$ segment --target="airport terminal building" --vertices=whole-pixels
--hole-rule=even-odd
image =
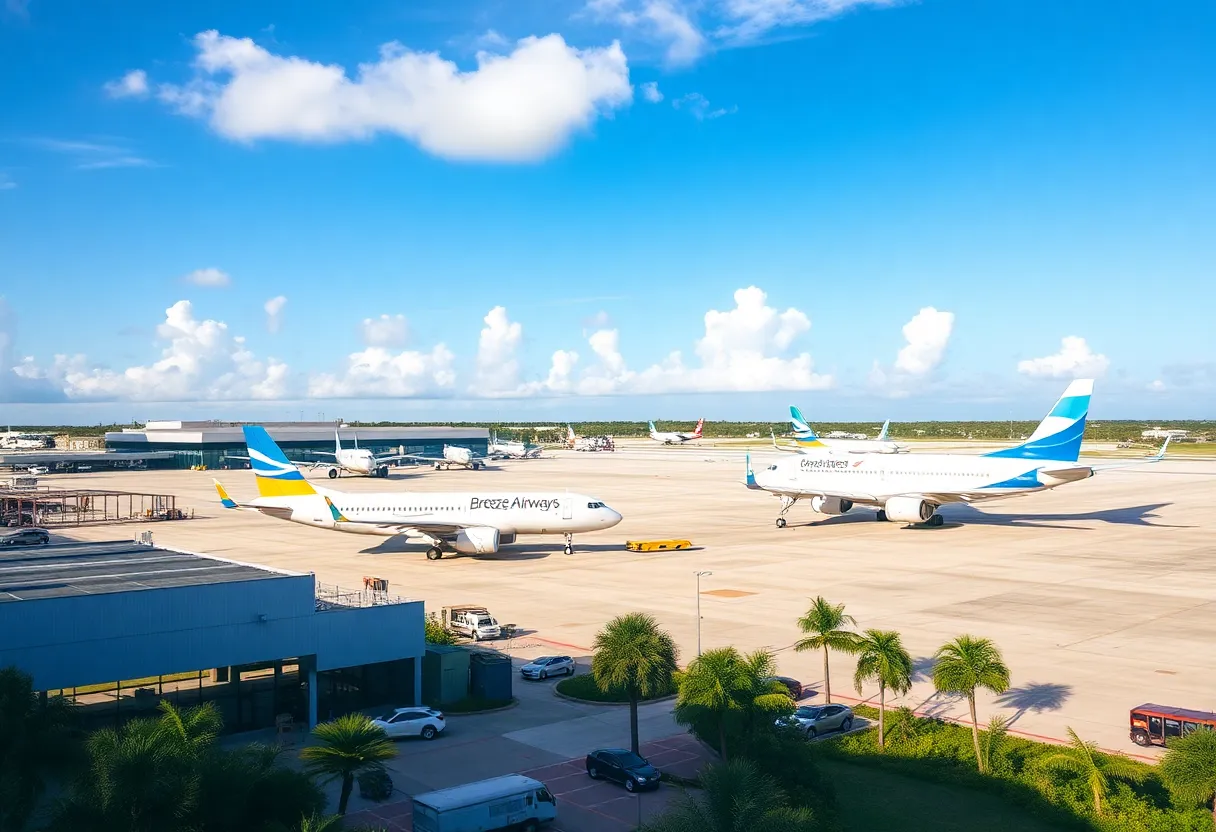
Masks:
[[[424,644],[424,603],[390,596],[382,585],[347,592],[317,584],[313,575],[293,573],[155,546],[148,542],[117,541],[0,549],[0,667],[15,666],[31,675],[35,689],[72,698],[86,727],[115,726],[133,717],[151,715],[163,698],[185,707],[215,701],[230,733],[272,727],[286,720],[300,726],[373,705],[421,705]]]
[[[414,453],[441,457],[444,444],[461,446],[483,455],[488,451],[489,431],[483,428],[413,426],[391,427],[348,427],[336,422],[261,422],[289,459],[300,461],[324,461],[324,457],[311,452],[334,452],[336,431],[345,447],[352,447],[356,443],[378,455]],[[156,462],[151,467],[188,468],[201,465],[209,469],[244,468],[245,462],[227,457],[247,455],[241,422],[201,421],[150,421],[142,428],[133,428],[105,434],[106,451],[127,454],[156,455]]]

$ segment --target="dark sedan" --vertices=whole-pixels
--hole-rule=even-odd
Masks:
[[[50,534],[46,530],[35,528],[27,528],[14,531],[0,532],[0,545],[7,546],[19,546],[42,545],[48,544],[50,540]]]
[[[626,749],[611,748],[593,751],[586,757],[586,766],[588,774],[592,779],[603,779],[621,783],[630,792],[641,790],[658,788],[662,775],[648,761]]]

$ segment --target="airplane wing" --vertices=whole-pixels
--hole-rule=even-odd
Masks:
[[[417,456],[409,454],[396,454],[392,455],[380,456],[374,457],[374,461],[377,465],[400,460],[411,459],[417,459]]]
[[[470,524],[452,523],[440,523],[419,519],[415,520],[408,515],[395,514],[387,521],[379,519],[367,520],[352,520],[344,516],[327,495],[325,501],[336,523],[374,525],[382,528],[386,527],[396,529],[397,533],[409,537],[419,537],[431,540],[444,540],[452,538],[462,529],[469,528]],[[472,524],[484,527],[487,524]]]
[[[782,452],[791,453],[800,453],[799,449],[781,446],[776,442],[775,433],[771,428],[770,433],[774,449]]]

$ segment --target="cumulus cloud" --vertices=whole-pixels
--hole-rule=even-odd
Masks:
[[[231,282],[230,276],[222,270],[212,267],[195,270],[184,276],[183,280],[188,283],[202,287],[220,288],[229,286]]]
[[[103,89],[110,98],[139,98],[146,97],[149,93],[149,86],[146,71],[138,69],[128,72],[119,79],[107,82],[103,85]]]
[[[287,297],[280,295],[266,301],[264,305],[264,309],[266,316],[266,326],[268,331],[272,333],[276,333],[280,331],[282,325],[283,311],[287,303]]]
[[[484,326],[480,333],[476,363],[476,381],[472,391],[480,395],[497,395],[515,393],[519,385],[520,370],[516,352],[522,340],[522,326],[517,322],[510,321],[505,306],[494,306],[483,319]]]
[[[596,119],[632,102],[626,57],[618,44],[582,50],[569,46],[559,34],[521,39],[509,54],[479,51],[476,70],[464,72],[435,53],[413,51],[394,41],[381,47],[377,61],[361,64],[352,79],[341,66],[274,54],[249,39],[225,36],[213,30],[196,35],[195,77],[184,85],[161,84],[157,96],[184,115],[206,119],[215,132],[238,141],[276,139],[309,142],[335,142],[370,138],[383,132],[401,136],[436,156],[459,160],[529,161],[544,158],[562,148],[576,132],[588,129]]]
[[[408,337],[408,326],[405,316],[401,314],[392,315],[383,314],[376,318],[364,318],[360,328],[363,341],[366,346],[395,347],[404,345]]]
[[[651,81],[640,84],[640,90],[644,99],[651,103],[661,103],[664,99],[664,95],[659,89],[657,82]]]
[[[724,22],[714,34],[725,41],[744,42],[754,41],[776,28],[809,25],[832,18],[862,7],[889,7],[899,4],[903,0],[723,0],[720,5]]]
[[[1017,366],[1018,372],[1029,376],[1044,378],[1079,377],[1098,377],[1104,375],[1110,363],[1105,355],[1094,353],[1084,338],[1076,336],[1067,336],[1062,339],[1060,351],[1052,355],[1020,361]]]
[[[676,0],[589,0],[585,6],[585,13],[600,21],[614,23],[641,34],[646,39],[664,45],[665,62],[671,66],[684,66],[695,62],[707,50],[707,41],[689,8]]]
[[[699,121],[716,119],[737,112],[737,105],[728,109],[722,107],[712,108],[709,100],[699,92],[692,92],[672,101],[672,105],[675,109],[687,112]]]
[[[308,396],[315,398],[393,398],[450,394],[455,383],[454,356],[443,343],[436,345],[430,352],[404,351],[395,353],[382,347],[371,347],[349,355],[341,374],[318,374],[309,379]]]
[[[28,379],[37,379],[52,383],[70,400],[93,400],[172,401],[278,399],[288,393],[289,371],[287,365],[273,358],[261,360],[250,351],[243,337],[233,336],[223,321],[195,319],[190,301],[182,300],[165,310],[165,319],[157,328],[157,338],[166,343],[158,362],[119,370],[93,366],[84,355],[57,355],[49,367],[40,367],[27,360],[20,371]]]
[[[21,357],[17,349],[17,317],[4,297],[0,295],[0,403],[46,402],[64,399],[62,392],[39,373],[31,358]]]
[[[924,307],[901,329],[907,343],[898,353],[895,364],[896,370],[915,376],[923,376],[935,369],[942,361],[951,335],[955,317],[952,312],[940,311],[933,307]]]

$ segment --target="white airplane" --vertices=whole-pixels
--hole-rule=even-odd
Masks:
[[[702,417],[698,422],[695,429],[692,433],[674,432],[661,432],[657,431],[653,422],[649,422],[649,434],[651,439],[666,445],[679,444],[683,444],[690,441],[701,439],[704,420]]]
[[[613,452],[615,448],[613,438],[605,435],[595,436],[578,436],[571,426],[567,423],[567,434],[564,447],[583,452],[599,452],[604,451]]]
[[[36,476],[45,475],[49,473],[49,468],[44,466],[33,465],[26,467],[25,473],[29,475]]]
[[[498,439],[496,432],[492,433],[488,450],[490,459],[519,459],[538,458],[542,450],[541,446],[534,446],[520,441],[512,440],[503,441]]]
[[[796,448],[786,448],[778,445],[773,434],[773,446],[781,451],[803,453],[830,450],[854,453],[881,453],[885,454],[906,453],[908,448],[887,439],[890,421],[885,422],[876,439],[832,439],[818,436],[796,406],[790,406],[791,425]]]
[[[486,458],[476,455],[468,448],[444,444],[442,456],[436,457],[417,455],[405,455],[409,458],[434,463],[434,470],[449,469],[454,466],[475,470],[484,469]]]
[[[369,450],[359,448],[357,436],[354,437],[354,448],[342,448],[339,432],[335,430],[335,452],[307,451],[311,454],[334,457],[334,462],[297,462],[293,464],[311,469],[327,468],[329,478],[336,478],[345,472],[360,476],[387,478],[388,474],[388,463],[397,460],[411,458],[410,455],[397,454],[378,457]],[[227,458],[250,461],[250,456],[228,455]]]
[[[214,482],[224,508],[251,510],[279,519],[342,532],[384,536],[402,536],[427,543],[427,559],[438,560],[450,552],[477,554],[493,553],[523,534],[565,536],[565,554],[573,554],[572,534],[615,527],[622,519],[620,514],[594,498],[570,492],[442,493],[391,492],[351,494],[313,487],[260,426],[244,426],[244,433],[260,496],[245,504],[232,500],[218,480]]]
[[[780,497],[781,507],[776,526],[786,527],[785,515],[798,500],[809,499],[812,509],[824,515],[842,515],[858,504],[877,507],[877,519],[941,527],[944,518],[936,510],[945,503],[972,503],[1042,491],[1091,477],[1098,471],[1140,463],[1080,464],[1078,459],[1094,381],[1088,379],[1073,381],[1029,439],[1017,446],[981,455],[953,454],[912,454],[902,455],[834,453],[830,451],[809,452],[782,460],[757,473],[752,470],[749,455],[745,485],[750,489],[766,491]],[[1169,439],[1156,454],[1143,462],[1156,462],[1163,458]]]

